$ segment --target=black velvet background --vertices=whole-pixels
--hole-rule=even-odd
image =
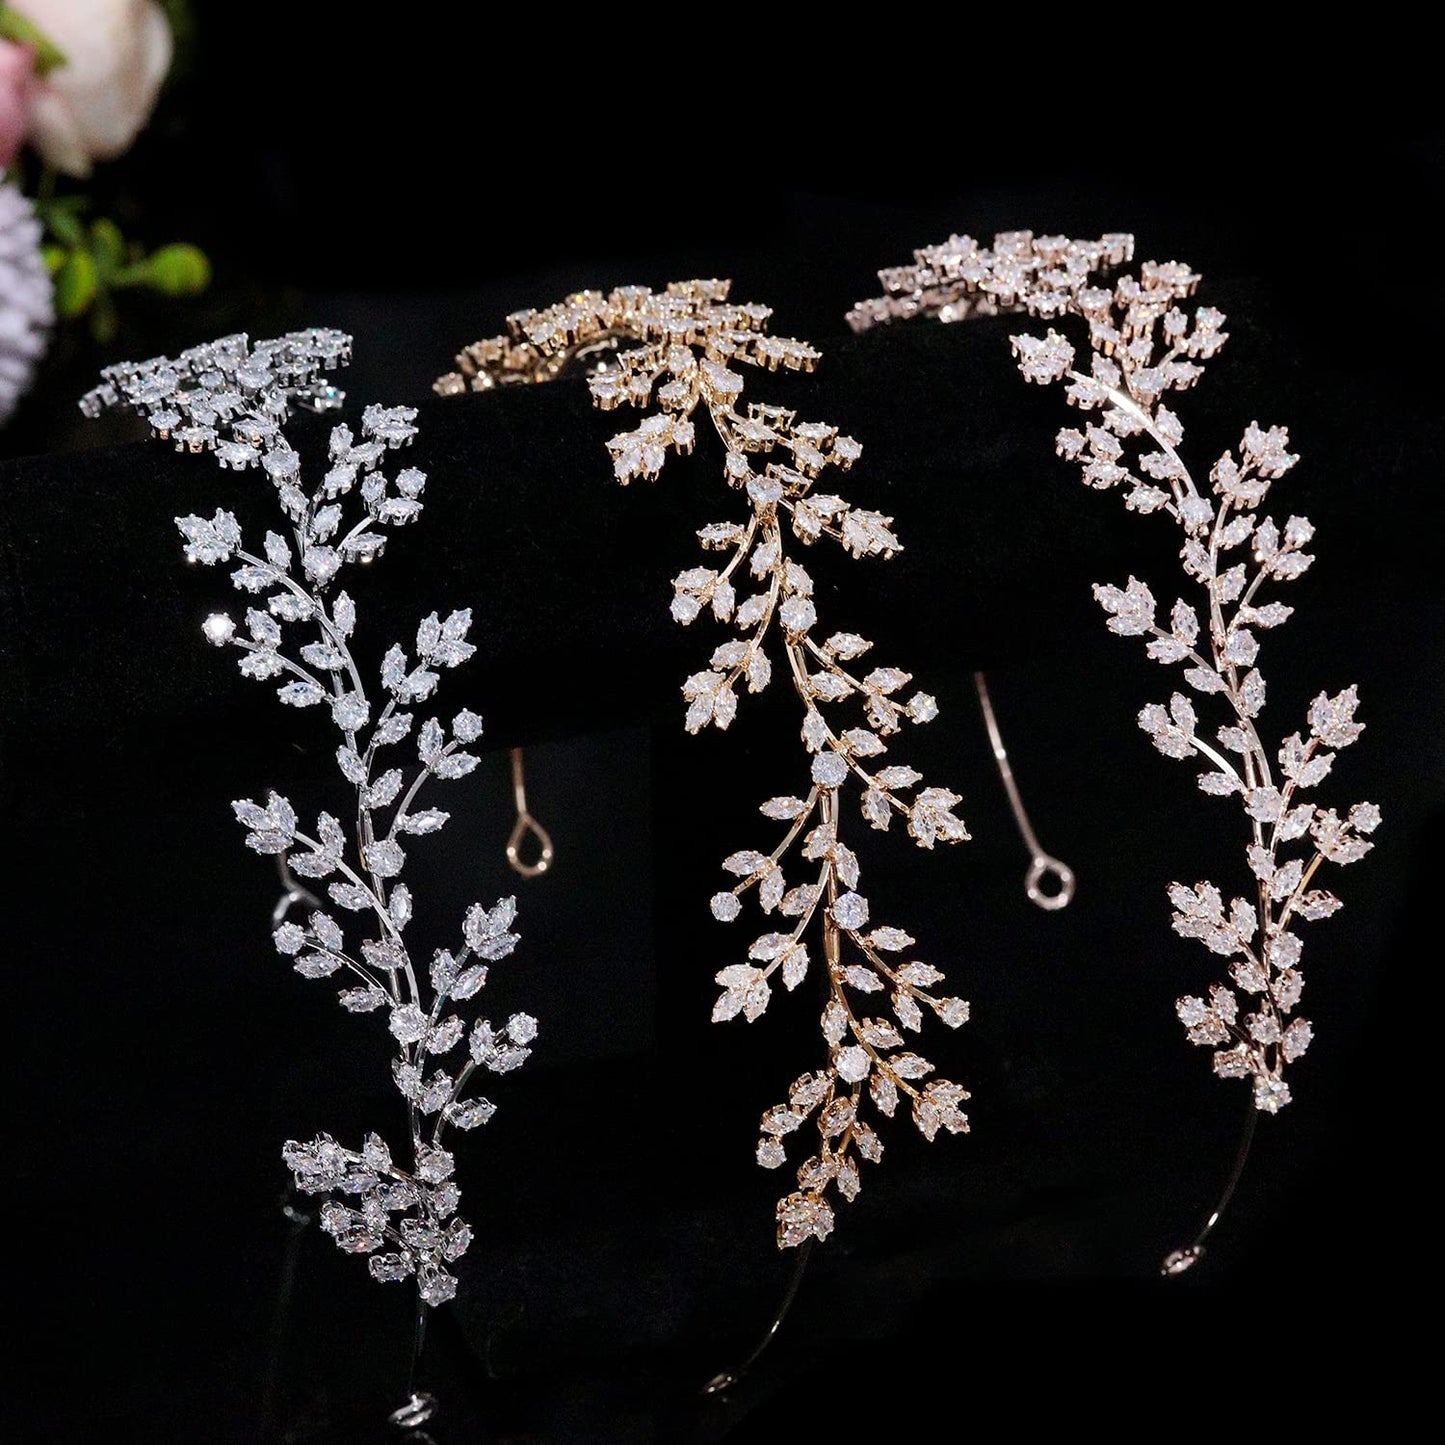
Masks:
[[[1225,1370],[1259,1347],[1302,1385],[1340,1348],[1364,1357],[1345,1299],[1388,1349],[1393,1308],[1433,1225],[1417,1192],[1412,1001],[1427,963],[1407,940],[1429,911],[1424,840],[1441,819],[1437,403],[1377,342],[1375,321],[1322,306],[1316,273],[1284,263],[1282,225],[1230,221],[1135,178],[988,177],[950,192],[847,194],[774,187],[747,229],[684,185],[675,206],[558,226],[558,200],[528,196],[529,233],[474,254],[427,250],[398,215],[346,249],[326,239],[323,211],[361,177],[364,143],[318,179],[296,158],[313,100],[227,152],[255,202],[226,216],[222,285],[201,316],[148,318],[155,345],[180,345],[228,325],[342,324],[358,333],[352,399],[419,402],[428,510],[354,591],[372,658],[431,607],[474,606],[480,655],[446,680],[447,701],[483,711],[492,753],[451,798],[455,822],[417,850],[418,933],[445,930],[468,900],[516,889],[525,943],[489,988],[491,1011],[531,1008],[544,1028],[535,1060],[496,1091],[498,1117],[461,1151],[465,1212],[478,1228],[458,1308],[436,1318],[429,1369],[448,1406],[437,1440],[755,1439],[868,1374],[926,1399],[945,1380],[1027,1423],[1142,1404],[1213,1357]],[[18,420],[13,448],[90,450],[9,462],[0,475],[0,640],[6,681],[3,808],[11,834],[12,1191],[25,1220],[19,1272],[44,1289],[22,1336],[31,1353],[22,1417],[46,1439],[260,1439],[284,1243],[277,1141],[324,1127],[343,1137],[395,1117],[379,1023],[353,1020],[278,964],[265,936],[272,878],[241,846],[226,803],[273,785],[312,808],[335,797],[328,730],[236,676],[195,629],[229,595],[220,572],[184,568],[170,517],[226,504],[251,524],[269,516],[259,480],[71,419],[60,373]],[[780,688],[746,703],[727,737],[683,735],[677,687],[719,634],[667,619],[668,579],[695,558],[694,527],[733,514],[710,443],[655,484],[613,485],[602,442],[616,429],[575,384],[441,402],[425,390],[457,345],[570,286],[722,272],[826,353],[816,377],[756,378],[749,392],[846,426],[865,446],[845,493],[895,516],[907,550],[891,564],[810,556],[828,623],[862,630],[940,699],[944,714],[908,739],[907,758],[962,793],[975,842],[934,855],[860,835],[866,890],[974,1000],[974,1022],[931,1054],[973,1089],[974,1134],[925,1146],[901,1126],[812,1270],[783,1336],[735,1401],[701,1407],[692,1388],[751,1341],[784,1284],[770,1218],[779,1179],[751,1165],[756,1115],[816,1056],[815,999],[781,998],[758,1025],[710,1026],[711,978],[738,937],[706,915],[720,857],[759,838],[756,802],[796,786],[795,714]],[[1367,861],[1333,877],[1346,911],[1311,930],[1307,1011],[1318,1031],[1287,1114],[1263,1123],[1250,1171],[1206,1265],[1178,1282],[1153,1276],[1221,1183],[1245,1104],[1181,1039],[1171,1000],[1212,977],[1214,959],[1170,934],[1163,887],[1172,877],[1234,879],[1238,818],[1149,748],[1131,718],[1169,685],[1136,643],[1108,635],[1087,584],[1137,572],[1164,594],[1176,572],[1170,528],[1086,491],[1050,451],[1060,398],[1023,385],[1006,357],[1006,321],[846,335],[840,317],[877,268],[948,232],[1026,224],[1135,229],[1144,255],[1182,254],[1207,272],[1202,299],[1230,313],[1232,341],[1181,406],[1189,456],[1207,463],[1252,419],[1287,423],[1304,462],[1277,487],[1277,509],[1315,520],[1317,564],[1288,596],[1298,614],[1265,642],[1272,732],[1288,732],[1315,691],[1359,681],[1368,731],[1329,779],[1330,798],[1378,800],[1387,820]],[[270,1391],[270,1431],[288,1440],[366,1441],[399,1391],[409,1307],[323,1241],[308,1237]],[[1024,860],[995,777],[968,678],[984,665],[1039,834],[1081,879],[1074,906],[1045,917],[1022,898]],[[527,743],[533,805],[559,845],[554,873],[523,884],[503,864],[506,744]],[[1292,197],[1301,218],[1328,209],[1314,177]],[[1426,188],[1435,173],[1398,152],[1388,163]],[[472,202],[431,196],[447,231]],[[175,213],[211,225],[205,186]],[[423,159],[418,192],[446,166]]]

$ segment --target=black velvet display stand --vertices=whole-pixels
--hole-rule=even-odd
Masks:
[[[791,1259],[775,1257],[771,1206],[787,1179],[752,1164],[757,1116],[820,1058],[816,980],[776,1001],[758,1024],[709,1025],[714,975],[747,939],[707,915],[723,856],[760,838],[757,803],[802,785],[795,704],[782,683],[744,702],[730,734],[686,737],[678,688],[723,635],[705,620],[684,631],[668,619],[669,578],[698,561],[695,528],[741,514],[710,435],[654,484],[615,485],[604,444],[620,423],[594,411],[580,382],[421,404],[414,463],[429,472],[425,514],[354,584],[367,665],[432,608],[473,607],[478,656],[444,681],[443,707],[475,706],[487,720],[485,767],[449,792],[454,824],[414,849],[419,938],[444,942],[466,902],[517,892],[523,945],[488,986],[488,1012],[527,1008],[542,1020],[535,1060],[496,1085],[497,1118],[458,1145],[464,1213],[477,1229],[457,1306],[438,1314],[425,1372],[447,1403],[436,1439],[750,1439],[807,1403],[883,1387],[921,1391],[1034,1351],[1067,1372],[1129,1351],[1131,1380],[1198,1363],[1222,1326],[1232,1354],[1262,1295],[1288,1338],[1332,1288],[1359,1288],[1407,1266],[1409,1169],[1395,1150],[1390,1053],[1409,968],[1401,933],[1425,908],[1424,835],[1442,820],[1438,749],[1440,570],[1415,522],[1434,496],[1440,435],[1432,403],[1304,336],[1272,286],[1216,276],[1199,297],[1229,313],[1232,340],[1178,407],[1196,476],[1253,420],[1287,424],[1303,462],[1275,487],[1272,509],[1314,519],[1316,566],[1287,592],[1296,617],[1264,640],[1271,736],[1295,729],[1314,693],[1359,682],[1366,733],[1328,779],[1330,801],[1377,800],[1387,820],[1367,861],[1322,880],[1346,900],[1339,918],[1309,926],[1304,1007],[1318,1034],[1286,1113],[1264,1123],[1235,1208],[1194,1276],[1158,1281],[1159,1257],[1191,1234],[1223,1178],[1245,1106],[1243,1085],[1216,1081],[1173,1017],[1173,998],[1218,976],[1218,960],[1169,932],[1168,882],[1244,877],[1238,808],[1198,794],[1190,770],[1156,756],[1133,717],[1177,683],[1104,625],[1088,584],[1142,576],[1167,605],[1179,580],[1173,525],[1086,490],[1051,450],[1063,397],[1023,385],[1008,356],[1009,319],[846,332],[797,325],[780,293],[774,329],[823,346],[816,376],[748,376],[748,394],[842,426],[865,445],[844,495],[897,518],[901,557],[854,562],[826,543],[808,555],[824,627],[860,630],[940,700],[941,717],[900,740],[897,754],[961,793],[974,842],[927,854],[845,818],[876,916],[906,927],[975,1007],[969,1026],[930,1034],[926,1052],[973,1091],[973,1134],[925,1145],[902,1120],[814,1264],[782,1338],[734,1400],[702,1403],[695,1388],[750,1344],[779,1297]],[[11,843],[6,1000],[25,1102],[7,1150],[43,1279],[66,1342],[35,1369],[58,1387],[49,1423],[83,1420],[120,1438],[256,1439],[284,1242],[280,1140],[400,1125],[382,1022],[351,1018],[277,961],[266,939],[273,875],[243,848],[228,802],[275,787],[305,809],[335,804],[330,728],[277,705],[200,638],[200,619],[235,602],[222,570],[185,568],[171,517],[226,505],[251,530],[272,517],[265,480],[141,441],[116,418],[96,427],[94,451],[8,463],[0,477],[6,824]],[[411,1301],[307,1235],[268,1404],[278,1439],[361,1441],[400,1394]],[[1024,857],[992,766],[969,674],[987,667],[1000,720],[1041,840],[1079,876],[1074,906],[1045,916],[1023,899]],[[532,808],[557,839],[554,871],[533,883],[512,877],[501,854],[511,820],[504,747],[527,744]],[[376,375],[395,312],[296,317],[356,325],[359,376]],[[453,306],[433,363],[500,320]],[[882,265],[939,236],[901,232]],[[351,401],[414,401],[417,393],[368,387]],[[322,426],[298,428],[314,465]]]

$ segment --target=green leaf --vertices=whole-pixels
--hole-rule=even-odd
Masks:
[[[10,5],[0,5],[0,38],[17,44],[31,47],[35,53],[35,70],[42,78],[55,69],[64,66],[68,63],[66,55],[57,47],[33,21],[18,13]]]
[[[99,218],[90,226],[90,243],[100,276],[103,280],[110,277],[124,263],[125,245],[123,236],[118,226],[109,218]]]
[[[205,290],[211,279],[210,263],[204,252],[190,243],[173,243],[162,247],[129,269],[135,281],[169,296],[185,296],[197,294]]]
[[[50,235],[58,242],[69,249],[83,248],[86,244],[85,231],[82,223],[71,209],[64,205],[56,203],[43,205],[39,208],[42,221]]]
[[[98,283],[94,259],[87,250],[72,250],[54,276],[54,297],[57,311],[64,319],[83,315],[95,298]]]
[[[91,311],[89,321],[92,338],[99,345],[108,345],[114,340],[118,330],[119,320],[115,305],[109,294],[101,292],[97,296]]]
[[[48,272],[53,277],[66,259],[69,253],[64,247],[53,244],[47,244],[42,247],[42,256]]]

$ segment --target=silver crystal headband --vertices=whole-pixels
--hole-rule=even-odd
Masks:
[[[328,1135],[286,1143],[282,1155],[300,1193],[321,1196],[320,1225],[343,1251],[367,1255],[371,1275],[382,1282],[414,1278],[420,1301],[433,1306],[453,1297],[458,1283],[449,1269],[471,1243],[472,1230],[456,1213],[460,1198],[445,1131],[474,1129],[492,1117],[494,1105],[471,1090],[476,1072],[506,1073],[526,1061],[538,1026],[521,1012],[501,1026],[471,1015],[490,966],[514,950],[514,899],[467,909],[456,944],[435,950],[425,965],[408,940],[414,897],[402,878],[414,840],[440,831],[450,816],[422,796],[423,789],[470,774],[482,719],[465,709],[446,719],[432,704],[443,673],[471,657],[469,609],[422,618],[411,646],[393,643],[372,670],[356,660],[357,607],[338,583],[347,567],[381,557],[391,531],[420,517],[426,476],[413,466],[387,474],[388,454],[410,444],[416,433],[414,408],[368,406],[357,437],[345,423],[332,428],[325,462],[309,482],[283,427],[293,405],[332,409],[343,398],[323,373],[349,360],[351,339],[336,331],[310,330],[251,345],[238,335],[167,358],[111,367],[81,405],[88,415],[121,406],[143,415],[156,435],[192,451],[210,450],[224,469],[259,467],[272,482],[282,521],[250,545],[233,512],[177,517],[188,562],[232,566],[232,586],[255,600],[239,622],[218,611],[202,624],[208,642],[234,651],[242,675],[274,684],[282,705],[328,711],[337,736],[336,762],[352,796],[353,828],[324,811],[308,827],[285,796],[234,803],[248,846],[308,880],[325,880],[329,906],[296,885],[277,912],[274,946],[304,978],[339,980],[339,1004],[351,1013],[385,1012],[394,1049],[390,1071],[408,1117],[406,1150],[396,1155],[379,1133],[369,1133],[359,1148],[345,1148]],[[311,902],[305,923],[285,921],[289,904]]]

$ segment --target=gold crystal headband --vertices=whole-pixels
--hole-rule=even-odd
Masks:
[[[730,634],[683,686],[688,731],[730,726],[742,691],[758,693],[772,682],[777,659],[799,700],[806,769],[796,794],[770,798],[760,810],[782,830],[773,846],[734,852],[722,864],[735,881],[711,899],[714,918],[732,922],[749,894],[768,922],[742,960],[722,969],[713,1020],[756,1019],[768,1008],[778,983],[791,992],[821,965],[826,981],[823,1066],[794,1080],[786,1101],[763,1114],[757,1161],[767,1168],[783,1165],[787,1137],[811,1121],[818,1141],[777,1210],[780,1247],[827,1237],[834,1223],[830,1194],[852,1200],[861,1186],[859,1164],[883,1153],[874,1122],[905,1104],[923,1135],[967,1131],[964,1088],[940,1078],[908,1041],[930,1011],[952,1028],[968,1019],[967,1003],[936,992],[944,974],[916,955],[911,935],[881,921],[860,887],[858,860],[845,841],[843,802],[851,789],[866,825],[886,832],[896,821],[922,848],[966,839],[954,792],[925,785],[912,766],[885,760],[905,726],[930,722],[938,705],[899,668],[860,663],[873,644],[853,631],[826,632],[818,615],[812,579],[800,560],[806,549],[827,538],[858,558],[901,551],[890,517],[852,504],[831,490],[831,477],[852,467],[862,448],[836,428],[742,396],[750,371],[812,370],[820,354],[806,343],[767,334],[768,307],[729,302],[726,281],[689,281],[658,292],[636,287],[574,295],[556,306],[509,316],[509,334],[468,346],[435,388],[443,396],[553,378],[578,361],[593,363],[589,386],[598,408],[637,407],[645,417],[607,442],[617,480],[656,479],[671,454],[692,452],[702,422],[721,445],[723,479],[740,504],[741,516],[702,527],[697,539],[721,564],[686,568],[673,579],[672,616],[686,626],[707,615]]]
[[[1208,795],[1237,798],[1247,834],[1234,897],[1212,882],[1169,885],[1174,930],[1228,961],[1229,979],[1176,1005],[1191,1042],[1210,1047],[1218,1076],[1251,1080],[1254,1109],[1274,1114],[1291,1099],[1285,1071],[1312,1042],[1312,1024],[1295,1014],[1304,985],[1298,924],[1328,917],[1342,905],[1332,894],[1311,886],[1323,862],[1350,864],[1368,853],[1381,810],[1364,802],[1341,814],[1306,797],[1330,773],[1338,751],[1359,738],[1356,688],[1317,695],[1301,728],[1274,747],[1259,733],[1267,688],[1260,666],[1261,634],[1285,623],[1294,609],[1269,595],[1308,570],[1313,526],[1301,515],[1277,521],[1261,511],[1274,483],[1296,464],[1285,429],[1249,423],[1238,448],[1213,461],[1206,484],[1198,482],[1183,457],[1184,426],[1166,400],[1193,386],[1226,339],[1223,314],[1212,307],[1184,308],[1201,278],[1181,262],[1147,263],[1110,281],[1103,275],[1132,261],[1133,237],[1115,233],[1090,242],[1016,231],[997,236],[989,247],[963,235],[915,252],[912,264],[879,272],[886,294],[856,305],[847,318],[855,330],[920,315],[946,322],[1005,311],[1073,324],[1086,332],[1087,366],[1070,340],[1052,328],[1011,338],[1015,360],[1027,381],[1063,385],[1083,424],[1058,431],[1057,453],[1080,464],[1084,483],[1097,490],[1118,490],[1129,511],[1169,516],[1179,527],[1187,591],[1161,620],[1155,594],[1139,579],[1093,589],[1114,633],[1144,638],[1149,658],[1179,671],[1183,688],[1138,713],[1138,723],[1165,756],[1202,762],[1197,784]],[[1165,1272],[1178,1273],[1196,1262],[1218,1209],[1192,1244],[1165,1259]],[[1217,715],[1207,733],[1195,699]]]

